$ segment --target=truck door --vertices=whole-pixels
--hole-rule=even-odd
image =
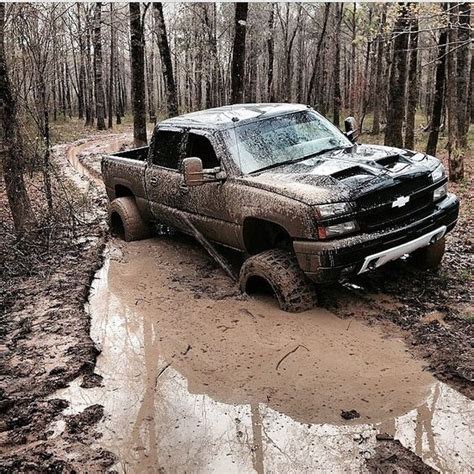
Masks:
[[[148,198],[153,216],[157,221],[174,227],[182,229],[182,222],[173,210],[182,208],[183,188],[182,190],[183,176],[179,169],[184,153],[184,130],[177,128],[161,128],[155,131],[153,141],[150,147],[150,154],[148,158],[148,163],[145,174],[145,184]]]
[[[239,247],[239,240],[240,230],[239,226],[231,222],[228,206],[228,198],[229,186],[224,182],[208,182],[198,186],[185,188],[182,203],[183,209],[187,212],[194,225],[208,238],[217,242],[234,247]],[[196,157],[201,158],[204,170],[223,166],[216,152],[215,138],[211,133],[201,130],[191,130],[187,134],[185,157]]]

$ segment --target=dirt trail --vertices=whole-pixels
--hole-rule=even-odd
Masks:
[[[128,244],[113,240],[108,247],[106,263],[97,276],[89,306],[92,323],[92,337],[102,351],[98,358],[96,372],[103,377],[102,387],[83,389],[79,380],[54,395],[71,402],[67,413],[76,413],[91,405],[104,405],[104,419],[99,425],[102,436],[96,444],[115,453],[119,460],[118,468],[124,471],[140,472],[153,470],[203,472],[273,472],[360,471],[377,450],[376,433],[392,436],[423,459],[425,463],[442,471],[466,472],[474,469],[470,446],[473,406],[470,400],[433,378],[410,354],[400,338],[387,338],[383,330],[352,319],[339,319],[335,314],[320,308],[297,315],[281,312],[272,300],[244,298],[195,243],[185,238],[164,236]],[[353,411],[358,418],[346,421],[341,414]],[[86,144],[79,151],[95,151],[95,144]],[[118,142],[112,137],[101,145]]]

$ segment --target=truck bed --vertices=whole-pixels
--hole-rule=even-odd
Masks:
[[[139,207],[148,208],[145,204],[146,199],[145,182],[145,172],[147,164],[147,158],[149,146],[104,155],[101,163],[102,175],[108,196],[111,201],[117,197],[132,196],[137,200]]]
[[[147,159],[149,148],[149,146],[144,146],[146,147],[142,147],[110,154],[108,156],[112,157],[125,158],[133,160],[144,161]]]

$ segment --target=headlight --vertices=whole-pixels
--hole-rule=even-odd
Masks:
[[[320,239],[326,239],[336,237],[357,231],[359,227],[356,221],[347,221],[347,222],[326,226],[322,226],[318,227],[318,235]]]
[[[433,182],[436,182],[440,180],[446,176],[445,169],[443,165],[441,164],[433,171],[431,175]]]
[[[336,216],[352,212],[352,206],[348,203],[343,202],[341,203],[335,203],[316,206],[316,209],[320,218],[324,218]]]
[[[448,184],[446,182],[445,184],[435,189],[433,193],[433,201],[437,201],[443,198],[447,195],[448,188]]]

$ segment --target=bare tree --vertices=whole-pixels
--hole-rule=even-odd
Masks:
[[[418,20],[416,16],[412,16],[411,21],[410,46],[410,54],[409,63],[408,82],[409,86],[408,90],[406,123],[405,138],[405,148],[414,149],[415,143],[415,120],[418,97]]]
[[[386,22],[386,6],[383,5],[379,27],[377,43],[376,75],[374,92],[373,105],[374,112],[373,121],[372,134],[380,134],[381,109],[384,104],[383,95],[384,97],[383,71],[384,73],[383,62],[385,42],[384,37],[384,30]]]
[[[336,126],[340,127],[340,114],[342,99],[341,95],[340,74],[340,61],[341,39],[341,30],[343,15],[344,7],[344,3],[340,3],[342,4],[336,5],[336,20],[335,43],[335,54],[334,77],[334,85],[333,108],[333,121]]]
[[[451,181],[460,181],[464,176],[464,159],[460,143],[460,128],[459,117],[464,118],[465,113],[458,111],[465,106],[464,100],[459,103],[457,94],[459,85],[456,81],[447,81],[446,104],[448,127],[448,143],[447,143],[449,167],[449,177]],[[449,15],[450,23],[449,21],[448,44],[457,44],[458,40],[458,29],[453,26],[457,22],[459,9],[457,5],[450,7]],[[447,73],[448,77],[456,77],[458,56],[455,54],[447,54]]]
[[[470,122],[469,115],[469,93],[471,52],[470,41],[472,32],[470,28],[471,4],[467,2],[459,4],[459,14],[458,41],[459,47],[456,52],[457,54],[457,69],[456,73],[457,97],[458,130],[460,147],[467,148],[467,136]]]
[[[243,84],[245,62],[246,44],[247,19],[248,9],[248,3],[244,2],[235,4],[234,31],[234,39],[232,57],[232,66],[231,79],[232,83],[231,88],[231,103],[241,103],[243,100],[244,82]]]
[[[131,47],[131,76],[132,86],[131,88],[132,96],[134,131],[134,141],[137,147],[147,145],[146,124],[145,80],[144,55],[144,35],[140,4],[133,2],[129,3],[130,17]]]
[[[23,176],[23,144],[17,118],[17,109],[8,72],[5,51],[5,3],[0,3],[0,113],[2,130],[0,151],[2,158],[2,165],[6,191],[15,229],[19,234],[24,231],[33,218],[30,202],[26,189]]]
[[[403,124],[405,116],[405,103],[406,89],[407,67],[406,51],[408,47],[408,38],[409,24],[407,8],[403,5],[396,21],[394,34],[395,38],[393,42],[393,55],[390,73],[387,113],[387,121],[384,141],[385,145],[392,146],[403,147]]]
[[[98,130],[105,130],[105,99],[103,86],[102,63],[102,49],[101,26],[102,3],[98,1],[95,5],[94,18],[94,72],[95,92],[97,127]]]
[[[159,49],[161,58],[161,67],[166,89],[167,105],[168,116],[172,117],[178,114],[178,98],[173,74],[173,70],[171,58],[171,54],[168,42],[165,23],[163,13],[162,2],[153,3],[155,16],[155,24]]]
[[[275,3],[270,3],[270,10],[268,20],[267,47],[268,66],[267,77],[267,98],[270,102],[274,101],[273,85],[274,53],[274,19]]]
[[[432,155],[436,155],[439,133],[440,129],[444,98],[445,83],[446,65],[446,54],[447,30],[443,29],[440,33],[438,43],[438,54],[435,78],[435,87],[431,118],[431,125],[426,149],[426,153]]]
[[[108,128],[113,128],[113,110],[114,88],[114,81],[115,59],[115,36],[114,13],[114,4],[112,1],[110,4],[110,53],[109,76],[108,101]]]
[[[315,85],[318,68],[320,67],[320,61],[323,43],[325,36],[329,15],[331,4],[326,2],[324,13],[323,24],[316,48],[315,58],[312,72],[308,88],[307,96],[306,101],[309,105],[313,102]]]

